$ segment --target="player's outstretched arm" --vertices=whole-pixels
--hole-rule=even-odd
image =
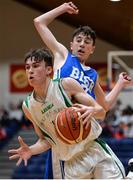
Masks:
[[[102,106],[103,106],[106,111],[108,111],[113,105],[116,101],[118,96],[123,88],[127,87],[128,86],[133,86],[133,82],[131,78],[127,73],[123,72],[121,74],[120,72],[119,78],[113,89],[106,95],[105,94],[102,89],[100,85],[98,79],[97,81],[95,89],[96,101]]]
[[[15,164],[18,166],[20,165],[22,161],[24,161],[24,165],[27,166],[28,160],[29,158],[30,160],[31,156],[39,154],[49,149],[50,147],[46,140],[43,140],[39,139],[34,145],[30,146],[29,147],[19,135],[18,139],[20,147],[16,149],[12,149],[7,152],[10,154],[9,159],[11,160],[18,159],[17,163]]]
[[[65,13],[73,14],[77,14],[78,12],[78,8],[71,2],[67,2],[69,3],[65,3],[46,13],[35,18],[34,20],[34,24],[37,30],[43,41],[52,52],[53,52],[54,56],[58,56],[59,52],[61,54],[59,55],[65,56],[67,54],[67,50],[63,45],[58,42],[48,27],[49,24],[56,18],[61,15]]]
[[[32,155],[32,153],[29,147],[23,140],[19,135],[18,139],[20,147],[17,149],[12,149],[7,152],[12,156],[9,156],[10,161],[11,160],[15,159],[19,159],[18,160],[16,164],[18,167],[22,161],[22,160],[24,161],[24,165],[27,166],[27,162],[28,160]]]
[[[34,122],[34,119],[33,121],[32,116],[28,109],[29,108],[25,105],[25,101],[24,100],[22,107],[23,111],[25,115],[33,124],[36,134],[39,136],[39,140],[34,145],[30,146],[29,147],[19,135],[18,139],[20,147],[16,149],[12,149],[8,151],[11,155],[9,158],[10,160],[17,159],[18,159],[17,163],[16,164],[18,167],[23,160],[26,167],[28,160],[32,155],[36,155],[41,153],[47,150],[51,147],[49,143],[45,140],[45,138],[38,127],[37,126]]]
[[[107,101],[111,102],[111,106],[115,100],[115,98],[116,100],[119,94],[124,88],[128,87],[133,86],[133,81],[131,77],[125,72],[123,72],[119,74],[119,78],[116,84],[112,90],[106,97],[106,101]]]

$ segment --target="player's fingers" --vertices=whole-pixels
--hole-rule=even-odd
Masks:
[[[27,160],[24,160],[24,165],[27,166]]]
[[[127,74],[127,72],[123,72],[120,74],[125,75]]]
[[[7,153],[13,154],[17,153],[17,150],[16,149],[12,149],[7,151],[9,152]]]
[[[76,108],[75,111],[77,112],[81,112],[81,113],[85,111],[85,108],[82,106],[84,105],[78,104],[77,103],[72,106]]]
[[[80,104],[77,103],[73,104],[73,107],[81,108],[83,106]]]
[[[129,81],[133,80],[132,79],[127,72],[123,72],[121,73],[124,79]]]
[[[80,117],[79,115],[79,120],[82,119],[84,120],[82,121],[84,121],[86,117],[86,113],[82,114]]]
[[[17,155],[13,155],[9,157],[9,160],[13,160],[20,157],[19,156],[17,153]]]
[[[19,135],[18,140],[21,146],[25,146],[26,145],[22,138],[21,138]]]
[[[129,74],[126,72],[122,72],[121,75],[123,76],[127,76]]]
[[[84,125],[88,122],[87,118],[83,120],[83,125]]]
[[[77,7],[74,3],[70,2],[68,4],[73,8],[76,10],[79,9]]]
[[[16,166],[19,166],[21,163],[22,162],[22,158],[19,158],[19,159],[16,164]]]
[[[86,130],[89,128],[90,124],[90,119],[88,122],[87,118],[84,122],[83,120],[83,125]]]
[[[90,123],[86,123],[85,126],[86,131],[89,127]]]
[[[87,124],[86,123],[91,121],[91,117],[90,119],[91,115],[87,116],[86,115],[82,118],[83,120],[83,125]]]
[[[84,122],[86,119],[86,121],[89,120],[92,115],[92,113],[87,114],[89,113],[87,112],[86,112],[82,114],[81,115],[79,118],[79,119],[83,119]]]
[[[132,79],[129,75],[125,74],[124,76],[123,74],[124,79],[125,79],[129,81],[133,80]]]

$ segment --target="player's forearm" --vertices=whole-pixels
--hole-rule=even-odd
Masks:
[[[104,107],[98,106],[96,107],[94,107],[94,118],[102,120],[105,118],[106,112],[103,108]]]
[[[107,96],[106,94],[105,100],[106,98],[106,102],[107,106],[106,104],[106,109],[109,110],[113,105],[116,101],[118,97],[118,96],[123,88],[123,86],[120,82],[119,84],[119,81],[118,81],[112,90]]]
[[[42,139],[39,139],[34,145],[30,146],[31,154],[34,155],[40,154],[46,151],[51,147],[47,141]]]
[[[64,4],[61,5],[54,9],[38,17],[34,19],[34,23],[37,24],[35,23],[40,23],[40,24],[48,26],[46,25],[48,25],[56,18],[62,14],[64,14],[66,11]]]

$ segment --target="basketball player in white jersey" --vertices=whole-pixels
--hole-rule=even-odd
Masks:
[[[16,149],[9,150],[9,154],[10,153],[14,154],[9,159],[14,159],[19,158],[17,165],[19,165],[23,159],[26,166],[27,164],[27,160],[32,156],[43,152],[51,148],[55,151],[60,160],[64,160],[64,168],[62,168],[62,175],[64,178],[77,179],[92,179],[90,178],[101,179],[121,179],[125,177],[124,167],[119,160],[106,143],[98,139],[97,139],[101,132],[101,128],[99,124],[92,116],[99,119],[103,119],[105,115],[105,111],[91,96],[87,95],[78,82],[70,78],[66,78],[58,81],[54,81],[50,79],[50,75],[52,71],[52,57],[48,51],[49,50],[42,50],[38,49],[29,52],[26,56],[25,61],[26,73],[29,83],[34,89],[31,95],[27,97],[23,104],[23,110],[28,119],[33,123],[36,132],[40,138],[40,142],[39,146],[34,145],[29,147],[23,142],[22,138],[19,137],[20,148]],[[73,106],[72,101],[74,100],[81,104],[77,104],[74,106],[78,107],[78,111],[82,114],[81,117],[85,126],[89,126],[91,123],[91,130],[89,134],[86,139],[76,144],[70,145],[66,144],[60,139],[56,133],[54,125],[54,121],[59,111],[68,106]]]

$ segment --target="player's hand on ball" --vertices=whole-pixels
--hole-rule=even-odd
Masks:
[[[85,124],[85,129],[87,129],[88,128],[90,124],[91,118],[95,112],[94,107],[90,106],[90,107],[80,104],[76,104],[78,103],[75,104],[72,106],[76,108],[75,111],[80,112],[81,116],[80,115],[79,119],[82,119],[83,123],[84,126]]]
[[[12,149],[7,152],[11,154],[12,154],[9,158],[10,160],[17,159],[18,159],[17,163],[16,164],[18,167],[22,161],[24,161],[24,165],[27,166],[28,159],[32,156],[32,155],[31,151],[29,147],[23,140],[19,135],[18,139],[20,146],[20,147],[16,149]]]
[[[65,143],[69,144],[73,144],[78,143],[83,140],[89,135],[91,128],[91,122],[90,124],[88,120],[84,126],[82,119],[79,119],[81,115],[81,114],[78,109],[81,109],[76,107],[78,107],[78,105],[74,107],[67,107],[62,110],[58,113],[56,118],[55,121],[55,128],[57,135],[60,139],[61,140]],[[80,105],[79,106],[80,108]]]

